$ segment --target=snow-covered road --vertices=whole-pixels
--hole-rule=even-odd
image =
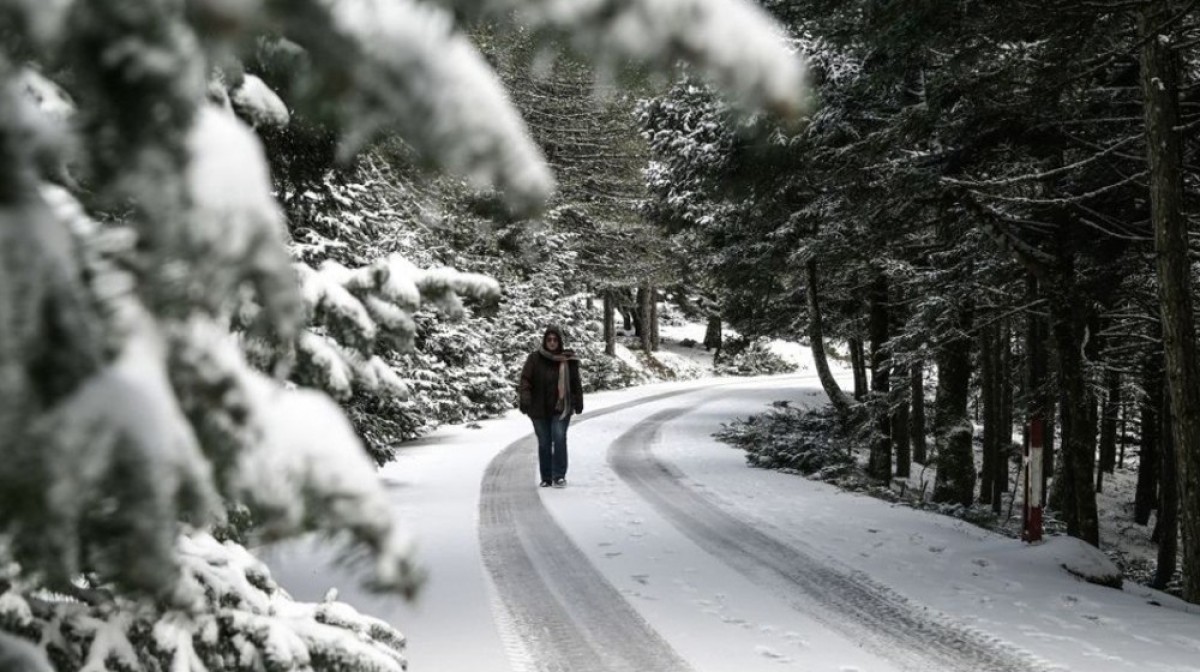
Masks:
[[[570,485],[566,490],[536,488],[535,455],[527,420],[519,416],[483,423],[482,429],[450,428],[403,451],[385,470],[397,514],[406,520],[431,579],[417,604],[361,593],[347,568],[333,566],[323,548],[306,542],[272,550],[266,557],[278,580],[300,599],[315,600],[336,584],[342,600],[394,623],[409,636],[410,669],[417,671],[634,670],[737,672],[768,670],[1200,670],[1200,615],[1175,600],[1133,585],[1121,591],[1085,584],[1057,567],[1054,543],[1037,550],[952,519],[903,508],[794,476],[747,468],[742,453],[710,438],[722,422],[762,411],[773,400],[788,399],[796,406],[823,399],[812,376],[712,381],[661,385],[590,396],[587,411],[572,423]]]

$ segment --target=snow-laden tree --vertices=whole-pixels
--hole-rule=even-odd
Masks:
[[[553,190],[554,181],[502,87],[451,17],[491,16],[568,36],[579,51],[606,64],[615,56],[666,67],[682,56],[744,101],[791,113],[805,106],[801,64],[775,37],[771,23],[749,3],[740,0],[600,1],[499,0],[440,4],[395,0],[2,0],[0,9],[0,411],[0,626],[32,643],[0,638],[4,669],[59,670],[398,670],[404,667],[402,635],[335,602],[294,604],[238,544],[217,541],[209,531],[269,540],[316,529],[345,540],[347,557],[364,561],[372,586],[411,594],[421,579],[358,437],[330,395],[287,382],[289,375],[342,398],[361,388],[401,395],[405,389],[375,351],[381,341],[412,347],[415,311],[424,304],[457,315],[464,297],[494,298],[499,287],[486,277],[386,257],[359,268],[330,262],[315,268],[293,260],[259,140],[251,129],[284,123],[292,105],[321,107],[344,157],[382,134],[397,134],[430,164],[501,192],[514,212],[534,212]],[[308,71],[307,90],[287,105],[237,64],[265,39],[288,46]]]
[[[937,364],[939,389],[932,416],[938,470],[932,497],[955,506],[998,505],[1011,478],[1013,428],[1037,418],[1045,421],[1042,490],[1053,473],[1050,509],[1071,535],[1103,544],[1096,492],[1114,463],[1116,406],[1140,405],[1142,420],[1129,423],[1141,440],[1136,518],[1143,526],[1156,506],[1160,558],[1156,585],[1169,586],[1176,571],[1176,526],[1182,531],[1184,595],[1200,600],[1200,557],[1197,404],[1189,401],[1195,373],[1190,295],[1195,296],[1196,239],[1183,235],[1195,216],[1185,204],[1196,197],[1194,114],[1200,21],[1184,3],[993,2],[948,8],[929,4],[793,0],[765,3],[779,14],[804,17],[790,24],[822,37],[853,66],[844,80],[818,56],[811,59],[822,109],[784,144],[731,132],[709,96],[682,87],[647,109],[658,164],[651,175],[658,215],[685,225],[735,300],[759,269],[743,262],[753,257],[776,270],[751,287],[762,292],[734,309],[750,315],[773,292],[772,308],[795,297],[785,280],[814,256],[821,260],[820,296],[850,299],[844,318],[830,321],[830,334],[851,337],[864,330],[880,365],[890,357],[892,393],[905,365]],[[772,262],[773,245],[802,228],[801,253],[781,265]],[[976,462],[969,399],[979,389],[984,445],[982,464]],[[739,177],[751,184],[734,198],[712,198]],[[881,303],[891,316],[890,330],[869,328]],[[759,146],[779,147],[783,165],[760,158]],[[885,302],[865,290],[881,277],[889,284]],[[1173,371],[1176,396],[1163,395],[1163,370]],[[922,383],[918,367],[912,400],[915,416]],[[896,467],[903,476],[905,459],[898,450]],[[888,458],[880,442],[879,473]]]

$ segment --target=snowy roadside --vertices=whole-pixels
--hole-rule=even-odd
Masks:
[[[1119,671],[1140,669],[1178,672],[1200,670],[1200,617],[1193,606],[1131,583],[1122,591],[1085,583],[1063,569],[1064,562],[1079,565],[1095,560],[1097,554],[1073,539],[1060,538],[1032,547],[952,518],[908,508],[783,473],[746,468],[743,453],[711,438],[712,431],[732,416],[764,410],[777,398],[789,398],[797,405],[823,402],[819,387],[751,386],[699,403],[696,396],[673,402],[688,409],[677,421],[665,424],[653,448],[654,455],[683,472],[687,486],[768,534],[852,570],[986,638],[1030,652],[1050,669]],[[777,669],[782,662],[813,670],[849,664],[858,653],[827,637],[814,641],[807,618],[779,606],[778,600],[721,573],[704,552],[685,539],[608,470],[603,450],[580,453],[573,468],[591,476],[566,493],[544,499],[558,522],[640,612],[690,658],[723,661],[703,669]],[[612,426],[594,438],[615,437],[627,423],[606,423]]]
[[[678,423],[667,428],[658,447],[664,459],[677,465],[694,482],[719,495],[725,503],[797,543],[814,548],[905,595],[989,635],[1016,644],[1052,662],[1074,670],[1200,670],[1200,615],[1196,608],[1164,594],[1130,583],[1123,591],[1083,582],[1062,569],[1063,560],[1083,563],[1096,554],[1070,538],[1056,538],[1041,546],[1030,546],[952,518],[916,510],[779,472],[745,469],[742,453],[705,437],[723,413],[714,413],[707,423]]]

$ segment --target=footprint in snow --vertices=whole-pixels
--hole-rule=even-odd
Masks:
[[[764,657],[782,662],[790,662],[790,659],[783,654],[767,646],[761,645],[755,647],[755,651]]]
[[[784,633],[784,638],[788,640],[792,644],[800,648],[809,648],[809,645],[802,635],[794,631],[789,631]]]
[[[631,578],[637,582],[643,585],[648,585],[649,575],[645,574],[640,574],[636,575],[632,575]]]

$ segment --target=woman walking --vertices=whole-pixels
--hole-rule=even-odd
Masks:
[[[579,362],[572,351],[566,350],[562,332],[559,328],[551,326],[544,332],[541,347],[528,356],[523,366],[518,390],[520,411],[531,418],[537,436],[541,487],[565,487],[568,463],[567,444],[567,432],[572,414],[583,413],[583,397],[579,371]]]

